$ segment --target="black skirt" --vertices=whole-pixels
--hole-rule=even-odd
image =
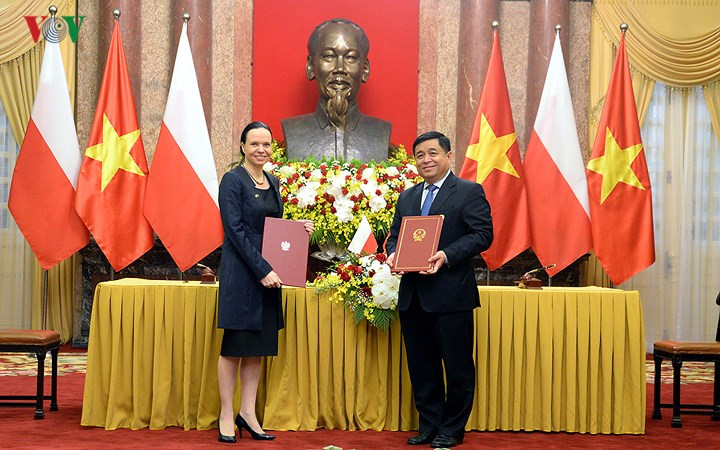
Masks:
[[[241,330],[225,329],[222,341],[220,355],[234,357],[276,356],[278,352],[278,331],[283,324],[281,303],[276,289],[263,289],[264,295],[262,311],[262,330]]]

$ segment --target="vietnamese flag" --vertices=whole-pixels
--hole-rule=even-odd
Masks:
[[[584,163],[578,137],[568,81],[559,35],[556,35],[546,78],[530,140],[523,162],[525,173],[533,240],[532,247],[543,267],[555,264],[554,268],[546,269],[549,275],[554,275],[591,250],[592,242],[587,182]]]
[[[526,191],[523,175],[523,169],[515,133],[510,102],[497,30],[493,30],[493,45],[485,81],[465,158],[459,177],[479,183],[483,186],[491,207],[494,239],[490,248],[481,254],[490,270],[495,270],[529,247],[531,243],[531,235]]]
[[[587,165],[587,174],[593,239],[596,256],[614,284],[619,285],[650,265],[655,261],[651,189],[642,141],[623,34],[621,38],[592,153]]]
[[[144,207],[145,215],[180,269],[184,272],[222,244],[224,235],[218,203],[218,180],[208,131],[187,33],[187,22],[182,29],[165,112],[148,181]]]
[[[142,213],[148,169],[136,113],[119,27],[116,21],[113,31],[93,124],[78,181],[75,208],[115,270],[119,271],[137,259],[153,246],[154,239],[152,229]]]
[[[81,163],[81,157],[71,105],[66,76],[58,43],[46,40],[37,91],[31,115],[13,173],[8,202],[8,207],[16,222],[42,267],[46,270],[70,256],[88,243],[89,239],[88,231],[74,209],[75,188]]]

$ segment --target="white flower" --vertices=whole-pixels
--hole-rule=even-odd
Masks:
[[[387,167],[385,170],[386,173],[391,176],[395,176],[399,175],[399,171],[398,170],[395,166],[389,166],[391,167]]]
[[[347,176],[351,176],[352,175],[349,171],[345,170],[341,170],[339,173],[332,178],[331,183],[333,187],[338,187],[340,188],[345,187],[347,180],[346,181]]]
[[[279,173],[284,177],[289,177],[293,175],[296,171],[294,167],[292,165],[288,164],[281,167],[280,166]]]
[[[417,174],[418,172],[417,167],[415,165],[408,163],[407,166],[407,170]]]
[[[322,172],[320,169],[316,169],[312,171],[311,172],[310,180],[315,181],[319,181],[323,176],[322,177]]]
[[[370,196],[369,205],[372,212],[376,213],[386,208],[387,203],[383,196],[379,196],[373,195],[371,198]]]
[[[264,170],[268,172],[274,171],[273,170],[275,166],[274,163],[271,161],[267,161],[263,166],[263,170]]]
[[[304,208],[315,204],[315,198],[317,195],[317,191],[313,187],[308,184],[300,188],[297,193],[296,196],[298,200],[298,207]]]
[[[374,168],[370,167],[367,167],[367,168],[363,170],[361,177],[363,179],[371,179],[373,176],[375,171]]]
[[[373,286],[371,290],[373,295],[373,302],[379,307],[383,309],[390,309],[394,310],[397,304],[399,285],[400,282],[397,276],[392,274],[389,267],[385,264],[381,264],[381,266],[372,278]]]
[[[361,189],[366,196],[369,197],[376,195],[375,193],[378,188],[377,180],[373,179],[369,179],[367,184],[363,184],[361,185]]]
[[[352,221],[353,217],[353,212],[354,202],[343,196],[338,196],[333,204],[336,209],[335,215],[341,223]]]

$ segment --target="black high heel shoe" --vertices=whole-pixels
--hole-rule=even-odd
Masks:
[[[232,436],[224,435],[221,433],[220,428],[220,418],[218,418],[218,432],[219,438],[218,436],[218,441],[224,443],[236,443],[236,436],[233,434]]]
[[[276,438],[276,436],[263,433],[258,433],[254,431],[240,414],[238,414],[235,419],[235,423],[240,431],[240,435],[242,438],[242,430],[243,428],[249,432],[253,440],[272,440]]]

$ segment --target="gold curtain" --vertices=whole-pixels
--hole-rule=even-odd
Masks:
[[[18,58],[36,46],[24,16],[49,16],[48,8],[53,4],[57,6],[59,15],[74,15],[75,7],[75,0],[24,0],[20,1],[0,1],[0,65]]]
[[[76,0],[37,0],[31,1],[3,3],[0,7],[0,87],[0,99],[4,107],[17,142],[22,143],[34,102],[44,49],[42,35],[37,44],[33,42],[24,15],[48,15],[48,7],[52,4],[58,5],[58,15],[75,15],[76,7]],[[67,342],[72,336],[72,300],[74,292],[74,256],[50,269],[48,276],[48,305],[47,328],[59,331],[63,342]],[[26,274],[33,277],[32,312],[32,328],[42,328],[42,298],[43,270],[33,256],[33,274]],[[76,47],[68,35],[60,44],[72,103],[74,108],[76,68],[75,61]],[[31,254],[30,248],[26,246],[26,251]]]
[[[599,26],[615,45],[619,42],[620,34],[619,26],[623,21],[629,25],[628,36],[626,42],[630,64],[647,76],[668,85],[678,87],[693,87],[710,83],[720,78],[718,71],[720,64],[720,2],[710,2],[706,0],[686,0],[673,2],[653,0],[595,0],[593,4],[593,27]]]
[[[720,81],[703,86],[706,101],[710,114],[714,131],[719,141],[720,139]]]
[[[621,33],[619,26],[623,21],[629,25],[626,41],[639,120],[641,127],[647,113],[656,81],[672,86],[689,88],[704,84],[708,106],[710,110],[716,134],[720,139],[720,92],[717,81],[720,77],[720,3],[712,3],[701,0],[687,0],[670,4],[656,0],[596,0],[593,4],[591,31],[588,137],[590,151],[593,146]],[[582,280],[585,285],[610,286],[610,281],[593,254],[583,268]]]

